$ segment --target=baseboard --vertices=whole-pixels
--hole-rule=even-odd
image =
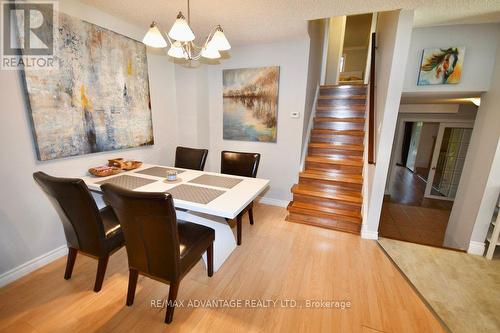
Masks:
[[[259,197],[258,200],[259,203],[276,206],[283,207],[287,207],[289,203],[289,201],[277,199],[266,197]]]
[[[470,241],[469,246],[466,253],[476,255],[483,256],[485,249],[485,244],[484,242]]]
[[[42,255],[27,262],[4,273],[0,275],[0,288],[22,277],[43,266],[61,257],[67,255],[68,251],[67,245],[64,245]]]
[[[361,233],[361,238],[365,239],[374,240],[378,240],[378,231],[373,231],[362,228]]]

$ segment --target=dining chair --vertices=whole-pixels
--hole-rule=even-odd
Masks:
[[[200,149],[185,147],[178,146],[176,149],[175,162],[175,167],[203,171],[208,153],[208,149]]]
[[[229,151],[221,151],[221,173],[226,174],[255,178],[256,177],[260,160],[260,153],[253,153]],[[248,212],[250,224],[254,225],[253,212],[253,202],[252,202],[247,206],[238,214],[236,219],[237,223],[237,244],[241,246],[242,222],[242,216],[247,212]]]
[[[109,206],[99,210],[92,196],[83,180],[74,178],[61,178],[53,177],[42,172],[34,172],[33,177],[36,182],[46,194],[54,207],[62,223],[68,247],[67,263],[64,278],[67,280],[71,278],[73,269],[78,252],[98,259],[98,265],[94,287],[94,292],[99,292],[102,286],[108,262],[109,256],[119,249],[124,245],[124,240],[121,227],[115,214]]]
[[[206,250],[207,256],[207,269],[209,278],[213,275],[213,242],[215,238],[215,231],[211,228],[177,219],[172,197],[169,193],[139,192],[132,191],[110,184],[105,184],[101,186],[105,199],[114,209],[122,226],[124,235],[129,267],[129,280],[126,306],[132,306],[134,299],[138,276],[140,274],[161,282],[170,284],[165,322],[167,324],[172,322],[179,285],[181,280],[199,260]]]

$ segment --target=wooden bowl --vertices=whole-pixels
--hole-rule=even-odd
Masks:
[[[124,161],[121,168],[123,170],[131,170],[139,168],[142,164],[142,162],[140,161],[135,161],[131,160],[133,161]]]
[[[121,169],[117,167],[110,167],[103,166],[99,167],[95,167],[91,168],[88,170],[90,174],[91,174],[98,177],[104,177],[113,175],[117,174],[121,172]]]
[[[123,158],[114,158],[116,159],[112,159],[108,160],[108,166],[112,167],[116,167],[122,169],[124,162],[125,162]]]

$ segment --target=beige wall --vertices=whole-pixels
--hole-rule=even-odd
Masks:
[[[491,188],[487,185],[500,135],[500,115],[498,105],[498,99],[500,95],[500,52],[497,52],[490,90],[482,95],[481,104],[478,110],[472,135],[460,183],[446,232],[444,246],[462,249],[469,249],[470,241],[483,243],[486,235],[485,231],[491,217],[492,207],[498,196],[498,184],[493,183]],[[497,39],[500,38],[497,31]],[[474,228],[476,233],[472,234]]]
[[[338,76],[340,69],[340,61],[342,54],[342,50],[344,41],[344,37],[346,21],[346,16],[339,16],[330,18],[328,40],[328,53],[327,57],[326,80],[325,84],[338,84]]]

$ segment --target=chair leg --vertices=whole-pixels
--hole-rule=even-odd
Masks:
[[[207,268],[208,276],[211,277],[213,276],[213,241],[207,249]]]
[[[68,250],[67,261],[64,278],[65,279],[67,280],[71,278],[73,269],[78,251],[77,249],[69,247]]]
[[[170,283],[168,300],[165,321],[166,324],[170,324],[172,321],[175,308],[175,303],[177,296],[179,286],[179,282],[177,281],[173,281]]]
[[[135,295],[136,288],[138,277],[138,271],[134,269],[130,269],[129,272],[129,277],[128,288],[126,304],[127,306],[131,306],[133,304]]]
[[[239,215],[237,217],[237,245],[241,245],[242,231],[242,217],[243,216]]]
[[[250,225],[253,225],[254,224],[253,213],[253,208],[250,208],[248,211],[250,223]]]
[[[95,283],[94,288],[94,292],[99,292],[101,289],[103,282],[109,258],[109,256],[104,256],[106,257],[100,257],[98,260],[98,266]]]

